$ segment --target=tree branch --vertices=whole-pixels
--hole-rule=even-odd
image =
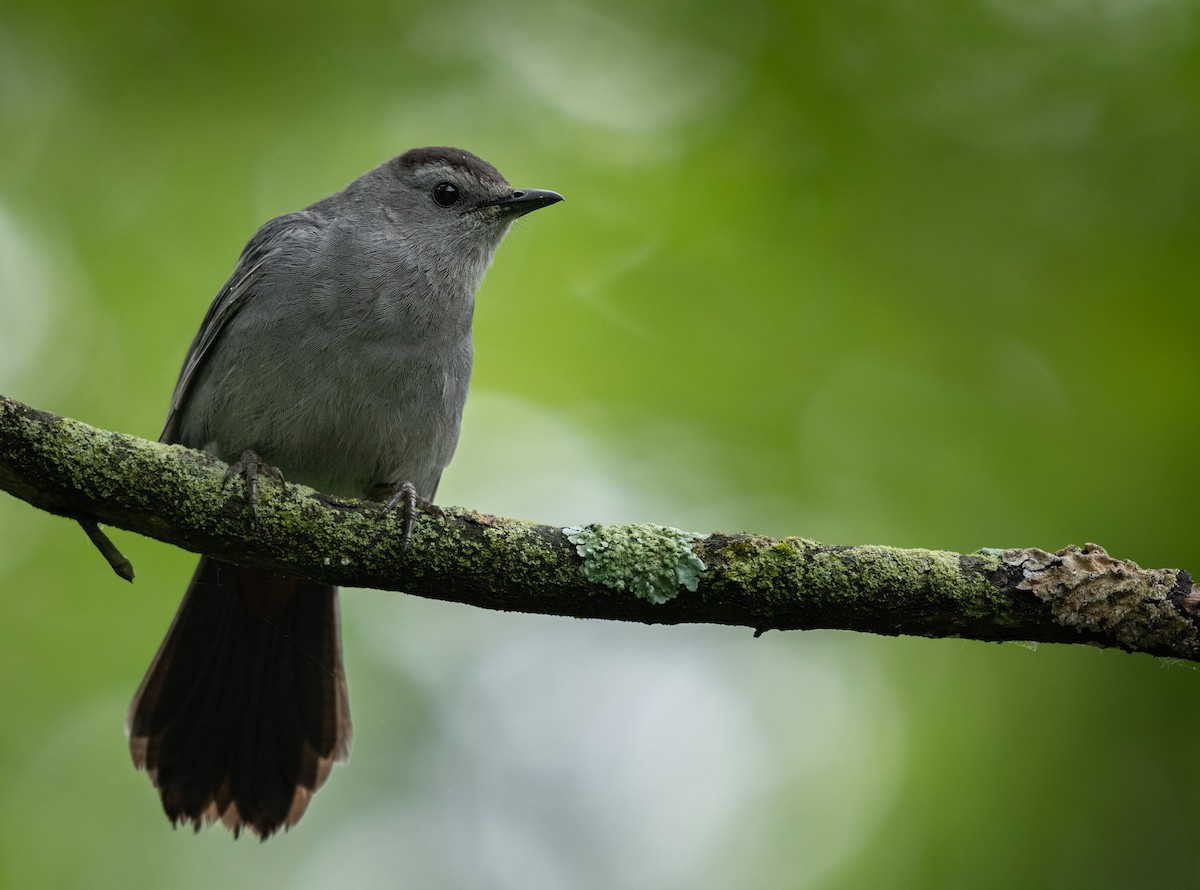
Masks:
[[[225,465],[203,453],[112,432],[37,410],[0,395],[0,488],[44,510],[85,522],[100,522],[243,565],[350,586],[380,588],[500,610],[655,623],[715,623],[756,629],[841,629],[882,634],[1091,644],[1185,659],[1200,659],[1200,595],[1187,572],[1173,569],[1143,570],[1132,562],[1113,559],[1100,546],[1070,547],[1053,554],[1033,548],[966,554],[876,546],[830,547],[802,538],[775,539],[743,534],[698,535],[653,525],[553,527],[450,508],[443,517],[419,516],[412,552],[401,554],[402,510],[383,515],[377,503],[332,497],[298,485],[262,484],[258,525],[252,527],[241,484],[223,485]]]

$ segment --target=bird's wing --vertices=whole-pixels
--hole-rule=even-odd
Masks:
[[[322,225],[320,217],[308,210],[274,218],[261,227],[246,245],[229,279],[215,297],[189,348],[171,399],[167,416],[159,442],[174,443],[179,441],[181,417],[192,387],[203,364],[227,323],[254,296],[256,284],[282,250]]]

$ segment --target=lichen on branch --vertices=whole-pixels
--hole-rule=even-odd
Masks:
[[[1200,598],[1188,573],[1177,569],[1145,570],[1092,544],[1049,552],[1032,548],[959,553],[878,546],[826,546],[811,540],[713,532],[704,535],[653,525],[555,527],[454,508],[418,518],[412,551],[402,550],[402,518],[373,502],[333,497],[299,485],[269,481],[261,486],[258,524],[252,523],[241,484],[224,485],[225,465],[206,454],[99,429],[0,397],[0,488],[41,509],[87,523],[103,523],[235,563],[341,585],[393,590],[493,609],[660,624],[713,623],[768,630],[832,628],[881,634],[1090,644],[1193,660],[1200,658]]]

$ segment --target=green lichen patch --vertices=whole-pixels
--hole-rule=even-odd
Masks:
[[[615,590],[629,590],[639,597],[654,603],[664,603],[674,598],[682,587],[692,592],[696,591],[700,580],[707,567],[692,548],[692,543],[704,536],[672,528],[651,524],[617,525],[590,524],[585,526],[562,528],[563,533],[576,548],[576,552],[583,560],[582,573],[589,581],[601,584]]]

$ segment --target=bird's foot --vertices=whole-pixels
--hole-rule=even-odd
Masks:
[[[258,526],[259,476],[264,475],[275,479],[282,485],[286,484],[283,473],[279,468],[265,463],[255,451],[247,448],[242,454],[240,458],[229,466],[225,473],[223,484],[228,484],[233,477],[239,475],[245,478],[248,489],[247,499],[251,510],[254,524]]]
[[[444,517],[444,512],[435,504],[417,494],[415,487],[410,481],[404,481],[384,488],[391,490],[391,494],[380,514],[387,514],[401,502],[404,506],[404,523],[401,544],[402,553],[406,553],[411,549],[414,526],[417,509],[439,518]]]

